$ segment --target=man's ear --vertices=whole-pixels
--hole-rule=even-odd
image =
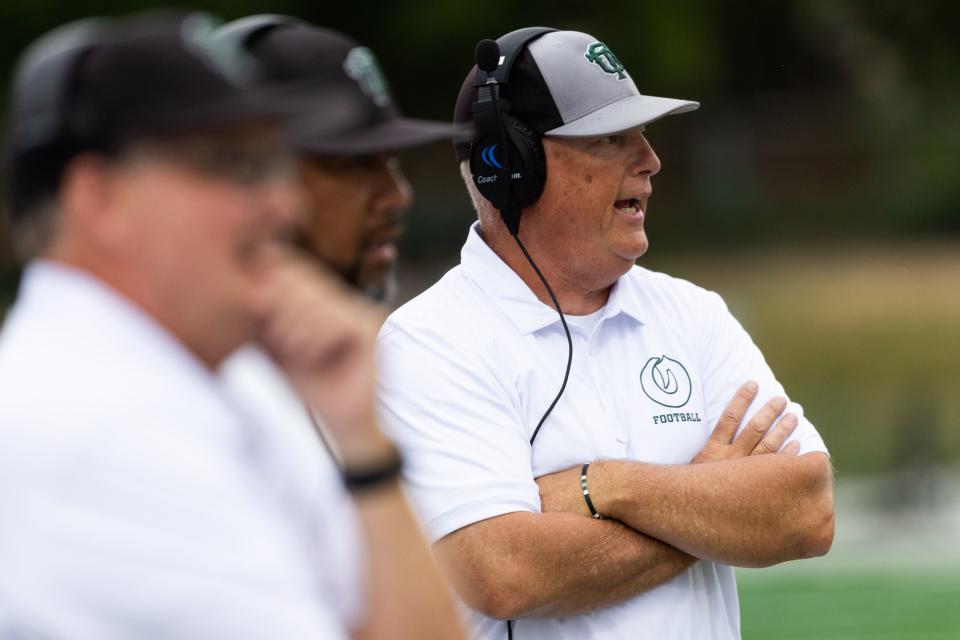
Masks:
[[[64,171],[60,182],[59,203],[65,225],[95,243],[99,249],[106,249],[124,234],[126,220],[119,208],[115,206],[116,192],[116,164],[106,157],[95,153],[82,153],[71,159]]]

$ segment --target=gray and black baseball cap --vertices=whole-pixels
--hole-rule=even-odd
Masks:
[[[346,155],[392,153],[434,142],[469,135],[469,128],[456,126],[449,123],[411,118],[402,115],[391,94],[388,84],[372,51],[343,34],[333,30],[308,24],[292,18],[280,16],[281,20],[274,27],[252,33],[243,44],[263,69],[265,83],[298,82],[322,96],[335,96],[341,104],[347,104],[351,107],[334,119],[323,113],[300,119],[291,127],[289,136],[294,149],[303,153],[323,155]],[[248,20],[256,20],[261,16],[252,16],[226,25],[224,30]]]
[[[517,58],[508,81],[501,86],[500,97],[509,102],[511,114],[525,122],[541,135],[560,137],[596,137],[616,133],[649,123],[669,115],[693,111],[699,107],[699,103],[687,100],[642,95],[621,62],[605,44],[589,34],[573,31],[551,31],[531,41]],[[454,116],[454,123],[470,123],[473,119],[472,107],[477,95],[474,80],[477,70],[475,66],[467,76],[458,95]],[[470,156],[470,140],[454,144],[458,161]]]

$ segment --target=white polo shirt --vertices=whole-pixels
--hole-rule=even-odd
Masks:
[[[361,607],[359,526],[337,475],[306,421],[296,416],[296,403],[281,376],[260,353],[247,350],[230,361],[220,375],[211,372],[149,316],[88,274],[42,261],[29,267],[0,339],[0,637],[119,639],[138,638],[345,638]]]
[[[541,303],[513,271],[483,242],[474,226],[463,249],[461,262],[435,285],[391,315],[381,333],[383,419],[407,457],[407,479],[414,500],[433,540],[484,519],[515,511],[540,512],[537,477],[602,457],[668,464],[687,464],[699,452],[736,389],[747,380],[756,380],[761,388],[753,410],[783,391],[760,352],[717,295],[680,280],[636,266],[616,283],[606,305],[594,317],[572,318],[573,362],[568,387],[531,447],[528,439],[561,385],[568,349],[556,310]],[[726,639],[739,637],[739,611],[733,569],[724,565],[702,560],[671,581],[617,606],[567,618],[517,621],[514,628],[516,640],[601,639]],[[802,453],[826,450],[821,439],[795,402],[787,408],[802,418],[793,438],[800,440]],[[506,624],[475,613],[475,638],[504,640]]]

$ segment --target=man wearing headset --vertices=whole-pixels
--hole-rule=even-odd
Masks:
[[[390,317],[381,332],[381,398],[385,423],[408,457],[406,476],[441,563],[463,601],[474,611],[475,638],[730,639],[741,635],[733,566],[757,567],[827,553],[833,537],[831,470],[824,444],[797,404],[789,401],[761,354],[716,294],[634,265],[648,247],[644,224],[660,163],[644,134],[644,126],[662,117],[696,109],[697,103],[641,95],[617,57],[603,42],[579,32],[529,28],[477,46],[477,67],[466,78],[457,102],[454,121],[475,124],[475,139],[455,148],[479,221],[471,229],[458,267]]]
[[[27,269],[0,337],[0,637],[164,638],[458,638],[456,613],[396,481],[401,463],[391,442],[380,431],[374,408],[374,338],[377,314],[279,242],[295,230],[302,193],[281,135],[280,123],[309,111],[337,124],[351,105],[292,83],[250,84],[260,70],[239,48],[214,37],[212,20],[203,14],[151,14],[115,21],[100,20],[69,24],[35,42],[17,65],[7,151],[13,232]],[[293,388],[322,417],[342,459],[337,470],[308,425],[286,422],[283,408],[248,393],[222,366],[229,353],[253,341],[274,359],[275,398]]]

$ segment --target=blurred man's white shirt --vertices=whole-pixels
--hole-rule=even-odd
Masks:
[[[342,638],[361,610],[359,526],[334,468],[277,369],[259,352],[249,348],[233,356],[218,375],[212,373],[150,317],[86,273],[39,261],[26,270],[20,295],[0,336],[0,636],[56,638]]]

